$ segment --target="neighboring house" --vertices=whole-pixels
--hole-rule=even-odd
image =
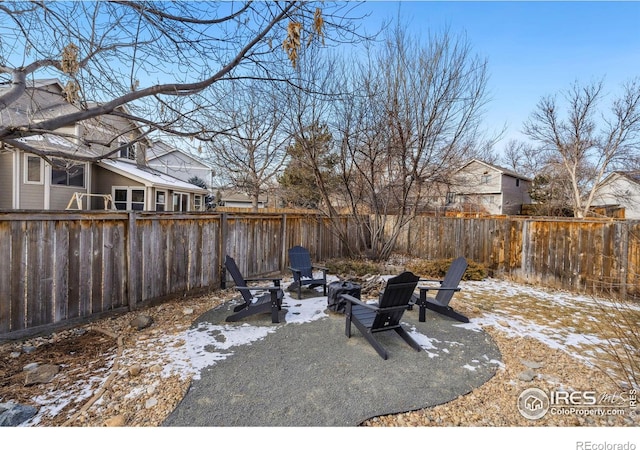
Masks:
[[[239,208],[253,208],[253,198],[243,193],[230,189],[225,189],[214,192],[219,206]],[[260,196],[258,200],[258,208],[265,208],[267,205],[267,197]]]
[[[473,210],[494,215],[516,215],[521,213],[522,205],[532,203],[529,194],[532,181],[531,179],[504,168],[478,160],[474,159],[464,165],[455,172],[449,185],[446,201],[447,208],[456,208],[468,211]]]
[[[213,180],[215,173],[213,165],[185,151],[172,146],[160,140],[154,140],[146,155],[147,159],[147,165],[166,174],[170,174],[175,177],[186,182],[195,177],[202,180],[206,183],[207,189],[211,190],[213,186]]]
[[[625,172],[619,171],[611,173],[607,176],[596,190],[592,204],[593,207],[610,207],[614,206],[624,208],[624,218],[635,220],[640,220],[640,172]]]
[[[145,165],[147,148],[151,144],[143,136],[137,124],[119,115],[104,115],[52,132],[18,139],[14,146],[3,145],[0,149],[0,209],[31,210],[98,209],[112,208],[121,210],[188,211],[204,209],[206,190],[157,171]],[[28,87],[25,95],[0,112],[0,127],[17,126],[78,110],[78,106],[66,102],[61,83],[57,80],[38,80]],[[52,164],[20,145],[25,144],[47,153],[56,152],[56,157],[51,159]],[[100,158],[100,162],[80,162],[76,158]],[[0,95],[7,86],[0,84]],[[110,196],[113,203],[107,202],[105,196]]]

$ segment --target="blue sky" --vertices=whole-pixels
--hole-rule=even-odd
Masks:
[[[489,130],[500,130],[505,123],[508,128],[502,141],[498,143],[497,150],[501,150],[508,139],[526,139],[520,132],[523,123],[534,109],[541,97],[566,89],[575,81],[586,83],[603,79],[606,91],[614,95],[618,90],[620,84],[640,75],[640,2],[592,2],[570,1],[565,2],[457,1],[370,1],[360,7],[361,12],[372,11],[365,27],[377,27],[385,18],[400,17],[413,35],[426,37],[429,31],[441,31],[447,27],[452,33],[464,33],[475,52],[488,60],[490,77],[489,86],[492,100],[488,106],[485,122]]]

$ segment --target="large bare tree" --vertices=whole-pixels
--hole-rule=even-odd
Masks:
[[[567,189],[563,194],[569,201],[568,207],[572,208],[575,217],[584,217],[588,215],[594,196],[605,177],[610,171],[622,169],[637,160],[638,145],[640,145],[640,81],[636,79],[623,85],[619,96],[613,100],[608,111],[602,111],[601,104],[605,98],[604,86],[602,82],[585,84],[575,83],[569,88],[561,92],[562,105],[556,96],[548,96],[541,99],[529,119],[524,125],[524,131],[538,146],[539,154],[544,164],[543,172],[548,173],[553,177],[562,174]]]
[[[204,119],[200,112],[215,104],[220,94],[215,89],[219,84],[245,78],[255,78],[285,81],[307,45],[323,40],[339,42],[354,39],[356,31],[350,18],[355,4],[316,4],[302,1],[280,2],[196,2],[106,1],[84,2],[60,1],[0,2],[0,81],[9,87],[0,93],[0,111],[8,108],[27,91],[29,81],[39,78],[60,78],[65,85],[66,98],[75,108],[37,122],[29,119],[0,124],[0,142],[14,145],[19,138],[58,130],[81,121],[107,114],[125,116],[144,125],[180,136],[194,136],[201,139],[209,139],[221,130]]]
[[[281,170],[285,162],[291,137],[283,125],[286,106],[271,82],[252,79],[234,84],[217,106],[218,114],[212,114],[211,121],[228,131],[218,134],[207,146],[207,158],[216,165],[218,176],[228,184],[249,195],[253,200],[253,210],[258,211],[259,196],[267,191],[270,183]]]
[[[445,32],[430,35],[425,45],[407,36],[398,26],[389,36],[381,48],[375,48],[361,64],[352,82],[358,95],[353,97],[337,115],[336,128],[343,167],[345,203],[368,231],[368,255],[374,258],[386,259],[391,253],[402,230],[429,200],[431,188],[446,181],[454,169],[476,152],[484,148],[484,138],[479,129],[483,109],[486,104],[487,63],[473,54],[468,41]]]

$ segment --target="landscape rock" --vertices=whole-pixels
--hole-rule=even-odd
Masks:
[[[141,372],[141,365],[137,364],[133,364],[135,365],[130,366],[128,370],[130,376],[134,377],[138,376]]]
[[[104,421],[104,426],[109,427],[121,427],[125,425],[125,417],[122,415],[118,415],[108,419]]]
[[[27,371],[27,374],[25,380],[25,386],[31,386],[37,384],[41,384],[50,382],[60,370],[59,366],[50,364],[41,365],[32,369]]]
[[[522,381],[532,381],[536,376],[536,372],[530,369],[527,370],[522,372],[518,375],[518,379]]]
[[[544,364],[540,362],[524,360],[521,360],[521,363],[526,367],[530,369],[538,369],[542,368]]]
[[[140,315],[139,315],[134,319],[130,322],[131,327],[140,330],[144,329],[148,327],[153,323],[153,319],[151,316],[142,314]]]
[[[38,412],[38,409],[32,406],[16,404],[14,403],[0,403],[0,426],[5,427],[10,427],[17,426],[28,420]]]

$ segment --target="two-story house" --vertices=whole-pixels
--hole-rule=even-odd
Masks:
[[[475,159],[456,170],[449,184],[446,202],[447,207],[458,206],[465,210],[471,210],[494,215],[515,215],[521,213],[522,205],[531,203],[529,192],[533,181],[529,178],[504,168]]]
[[[83,121],[55,132],[29,136],[17,140],[13,146],[3,145],[0,150],[0,209],[11,210],[117,209],[122,210],[172,211],[203,210],[206,190],[146,166],[146,152],[151,143],[144,138],[139,126],[124,116],[110,114]],[[40,80],[31,84],[19,99],[0,111],[0,126],[19,126],[78,110],[78,106],[66,101],[61,83],[57,80]],[[35,154],[34,149],[45,153],[47,159]],[[9,86],[0,84],[0,94]]]

